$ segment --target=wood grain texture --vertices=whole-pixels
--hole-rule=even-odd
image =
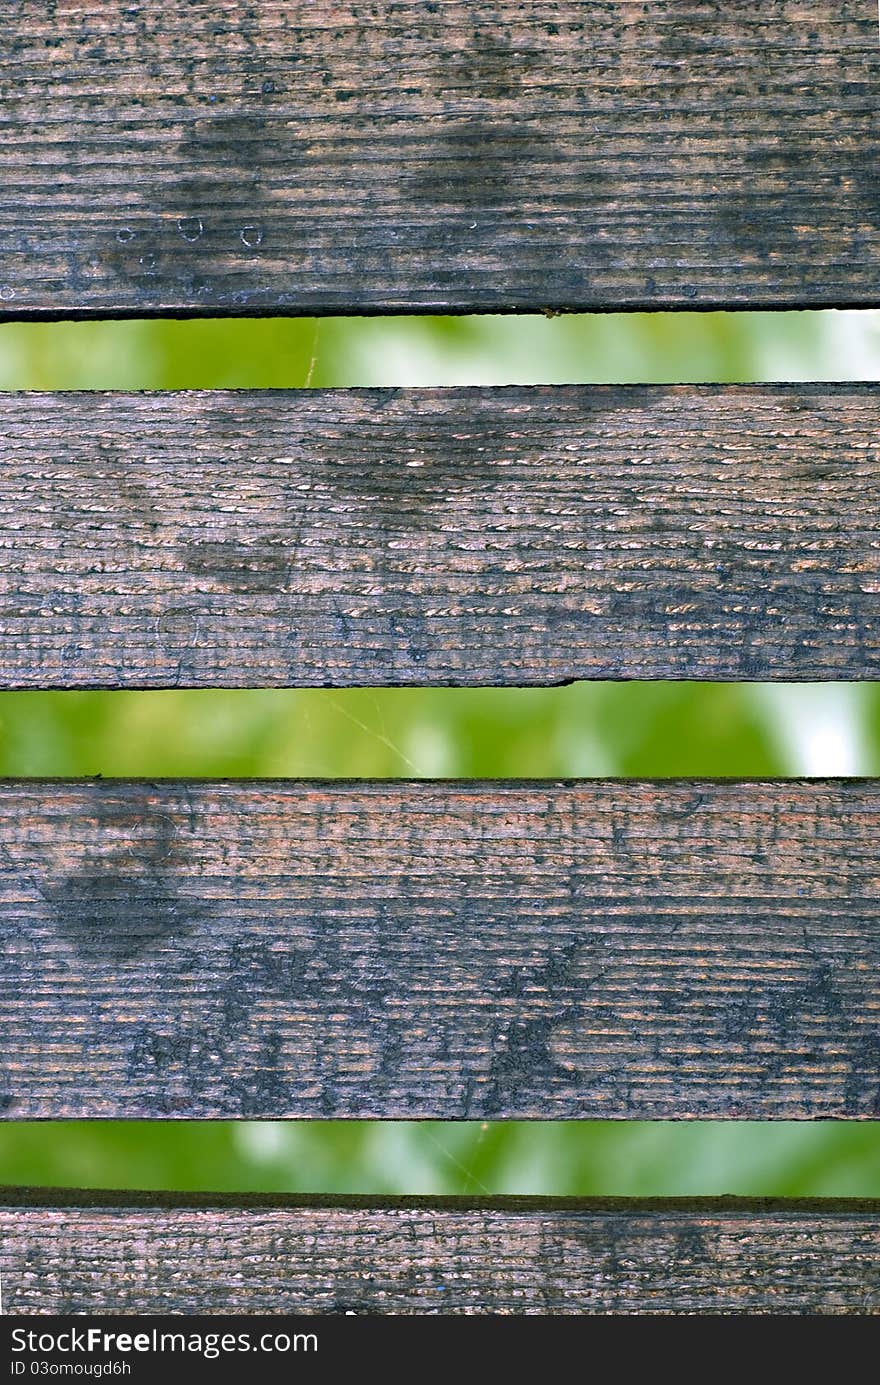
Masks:
[[[10,316],[395,312],[867,304],[880,303],[880,116],[877,103],[880,51],[875,0],[773,0],[732,6],[717,0],[592,0],[500,0],[351,4],[332,0],[192,3],[188,0],[19,1],[6,7],[0,63],[0,310]]]
[[[0,1097],[9,1118],[76,1117],[681,1118],[696,1117],[867,1117],[880,1115],[880,781],[501,783],[23,782],[0,788]]]
[[[624,1201],[398,1199],[378,1204],[367,1199],[186,1198],[175,1201],[136,1194],[51,1194],[0,1189],[0,1260],[6,1313],[459,1313],[470,1314],[650,1313],[869,1314],[880,1312],[880,1204],[868,1202]]]
[[[102,395],[0,395],[0,684],[7,687],[96,687],[555,683],[575,678],[878,678],[880,672],[880,394],[874,385],[595,387]]]

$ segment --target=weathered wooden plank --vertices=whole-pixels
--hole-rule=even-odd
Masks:
[[[732,1199],[649,1201],[533,1199],[309,1199],[186,1197],[0,1190],[0,1265],[7,1313],[485,1313],[880,1313],[880,1203],[850,1200],[753,1202]]]
[[[877,678],[880,667],[880,394],[873,384],[727,387],[601,387],[125,395],[0,396],[0,684],[9,687],[79,687],[554,683],[574,678]]]
[[[88,1117],[864,1117],[880,1114],[880,782],[453,783],[23,782],[0,787],[0,1096],[11,1118]]]
[[[761,5],[719,5],[716,0],[592,0],[497,0],[355,4],[168,0],[84,0],[74,4],[18,0],[5,17],[0,65],[0,310],[14,316],[377,312],[878,304],[880,236],[877,13],[873,0],[765,0]]]

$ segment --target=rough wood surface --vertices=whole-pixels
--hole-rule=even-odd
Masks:
[[[0,310],[10,316],[381,312],[866,304],[880,303],[880,117],[877,100],[880,60],[876,0],[777,0],[731,5],[714,0],[614,0],[518,0],[363,3],[129,0],[20,0],[5,7],[0,64]]]
[[[24,782],[0,788],[0,1098],[10,1118],[69,1117],[864,1117],[880,1115],[880,782],[450,783]]]
[[[880,1312],[880,1203],[843,1200],[816,1202],[750,1202],[734,1199],[652,1202],[505,1199],[470,1201],[417,1198],[378,1203],[365,1199],[177,1198],[154,1198],[137,1194],[43,1193],[0,1189],[0,1261],[6,1313],[467,1313],[546,1314],[598,1312],[828,1314]]]
[[[880,394],[874,386],[600,387],[126,395],[0,396],[0,684],[9,687],[483,683],[552,683],[578,677],[878,678],[880,669]]]

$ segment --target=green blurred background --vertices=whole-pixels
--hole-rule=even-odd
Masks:
[[[550,690],[406,690],[0,694],[0,774],[434,776],[877,774],[880,770],[880,686],[644,684],[582,684]],[[0,1126],[0,1183],[298,1191],[691,1194],[880,1195],[880,1125],[712,1123],[210,1123],[159,1123],[8,1123]],[[880,379],[880,316],[870,312],[584,316],[564,318],[352,319],[6,325],[0,328],[0,389],[251,387],[398,384]]]

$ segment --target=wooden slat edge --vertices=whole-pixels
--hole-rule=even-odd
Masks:
[[[0,395],[0,685],[9,688],[555,684],[581,678],[870,679],[880,678],[880,394],[874,384],[713,387],[522,387],[490,389]]]
[[[866,1197],[745,1197],[738,1195],[633,1197],[611,1196],[552,1196],[533,1194],[440,1194],[291,1193],[246,1191],[172,1190],[157,1188],[95,1187],[68,1185],[15,1185],[0,1185],[0,1208],[36,1211],[66,1208],[120,1210],[308,1211],[318,1209],[389,1212],[434,1210],[464,1213],[503,1210],[516,1213],[540,1213],[548,1210],[603,1215],[637,1210],[650,1214],[782,1214],[862,1214],[869,1216],[880,1212],[880,1200]]]
[[[880,781],[506,782],[6,782],[0,786],[0,1098],[8,1118],[94,1117],[667,1118],[864,1118],[880,1114],[877,1063],[880,961]]]
[[[0,1195],[0,1260],[6,1313],[487,1313],[517,1314],[639,1312],[664,1313],[862,1314],[880,1312],[880,1202],[753,1203],[732,1199],[654,1203],[502,1199],[457,1205],[445,1199],[395,1200],[391,1206],[364,1199],[301,1202],[210,1199],[191,1205],[151,1205],[140,1195],[66,1195],[55,1201],[39,1192],[33,1206],[21,1192]]]

